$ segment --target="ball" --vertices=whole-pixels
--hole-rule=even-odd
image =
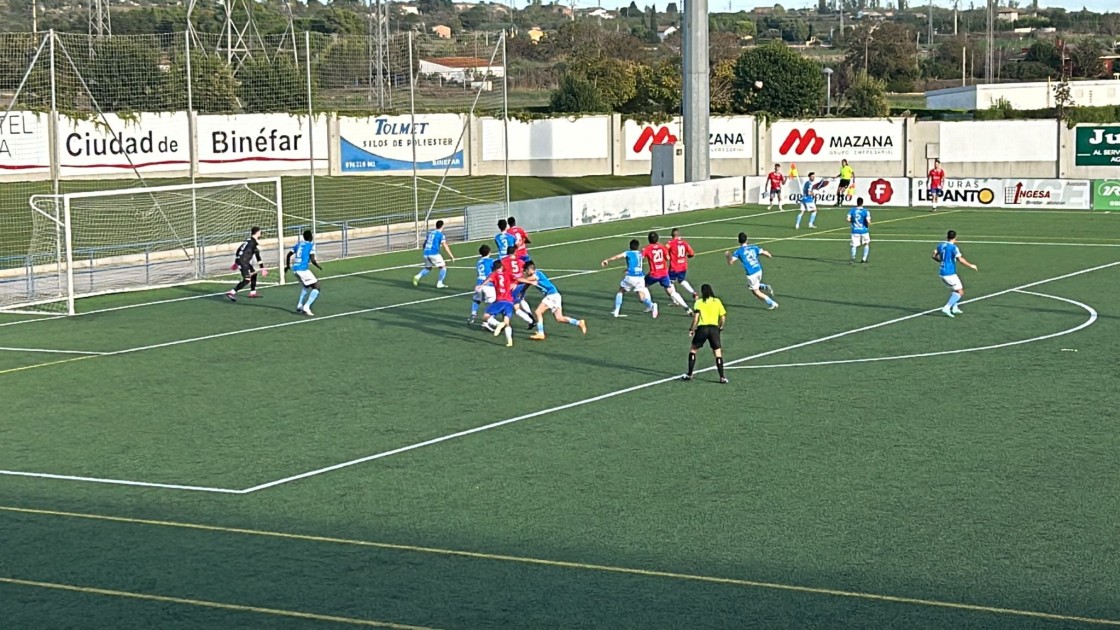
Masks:
[[[754,83],[754,87],[757,89],[762,89],[764,84],[762,80],[756,80]]]

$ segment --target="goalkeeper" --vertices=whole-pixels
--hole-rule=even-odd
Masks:
[[[237,302],[237,293],[248,285],[250,289],[249,298],[255,298],[260,297],[257,291],[257,282],[258,274],[262,276],[268,275],[262,260],[259,244],[261,236],[261,228],[254,226],[248,239],[240,245],[235,255],[235,262],[232,268],[240,271],[241,279],[234,289],[230,290],[225,296],[232,302]],[[261,266],[259,270],[255,269],[253,264],[254,260]]]

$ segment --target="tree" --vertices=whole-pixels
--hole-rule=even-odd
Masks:
[[[677,4],[674,2],[669,2],[666,7],[666,14],[678,14],[679,12]]]
[[[608,56],[592,57],[588,56],[575,59],[567,68],[561,79],[560,87],[553,95],[553,101],[564,107],[585,106],[590,102],[598,107],[595,111],[620,111],[627,104],[634,100],[637,93],[637,80],[635,64]],[[594,93],[594,98],[591,102],[585,96],[586,86],[590,86]],[[575,109],[557,109],[554,111],[593,111]]]
[[[1025,61],[1039,63],[1047,66],[1059,73],[1062,67],[1062,55],[1054,41],[1040,40],[1035,42],[1028,48]]]
[[[1105,68],[1101,57],[1104,53],[1104,47],[1096,40],[1091,37],[1086,37],[1076,42],[1069,50],[1069,54],[1075,76],[1093,79],[1104,78]]]
[[[589,81],[575,74],[567,73],[561,77],[559,88],[552,93],[550,99],[550,109],[554,112],[577,113],[595,113],[609,111],[595,86]]]
[[[854,82],[844,93],[845,115],[857,117],[883,117],[889,115],[890,107],[886,92],[886,85],[884,81],[869,76],[861,72],[856,78]]]
[[[710,111],[714,114],[728,114],[733,112],[733,100],[736,62],[733,58],[714,63],[710,72]]]
[[[160,67],[160,51],[143,38],[115,37],[95,40],[90,58],[78,61],[79,72],[84,77],[90,93],[102,111],[156,112],[185,106],[185,95],[172,97],[167,74]]]
[[[820,66],[781,43],[771,43],[742,52],[736,64],[734,74],[732,109],[738,113],[764,112],[781,117],[798,117],[817,113],[824,93],[825,83]]]
[[[270,61],[262,55],[247,59],[237,74],[239,82],[237,93],[245,112],[278,112],[307,111],[307,91],[304,77],[289,55],[282,55]]]
[[[192,50],[191,55],[192,104],[195,111],[201,113],[232,113],[237,111],[238,107],[236,91],[237,82],[230,67],[221,56],[200,51]],[[185,82],[186,78],[185,55],[176,60],[169,75],[172,80],[175,93],[186,94]]]
[[[910,92],[914,90],[914,82],[918,75],[917,51],[914,31],[909,25],[892,22],[885,22],[872,26],[862,26],[854,30],[850,36],[846,38],[846,62],[856,70],[862,70],[871,76],[881,79],[886,82],[887,89],[892,92]]]
[[[630,101],[622,106],[621,110],[630,113],[665,113],[674,114],[680,112],[682,93],[682,77],[680,57],[663,60],[651,66],[638,66],[635,70],[635,95]]]

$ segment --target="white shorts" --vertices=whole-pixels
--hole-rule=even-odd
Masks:
[[[437,254],[435,255],[428,255],[424,256],[424,266],[426,269],[437,268],[442,268],[446,266],[442,255]]]
[[[856,247],[860,245],[868,245],[870,242],[870,236],[868,232],[863,234],[851,234],[851,246]]]
[[[759,289],[761,285],[762,273],[761,271],[747,276],[747,281],[748,289],[753,291]]]
[[[307,287],[317,283],[317,279],[313,273],[309,270],[300,270],[294,272],[304,286]]]
[[[801,212],[817,212],[817,206],[815,200],[814,202],[801,202]]]
[[[562,312],[562,296],[558,293],[554,293],[543,297],[541,304],[545,306],[551,313]]]
[[[960,280],[957,274],[953,274],[946,276],[940,276],[941,280],[953,291],[959,291],[963,289],[963,285]]]
[[[475,300],[480,303],[491,304],[496,300],[496,293],[494,287],[491,285],[478,285],[475,290]]]
[[[625,276],[620,283],[620,288],[627,292],[636,291],[642,291],[646,289],[644,276]]]

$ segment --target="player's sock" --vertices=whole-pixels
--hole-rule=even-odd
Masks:
[[[504,333],[507,340],[507,344],[512,344],[512,338],[513,334],[512,331],[512,327],[507,325],[504,329]]]
[[[523,310],[520,308],[515,309],[515,314],[524,321],[529,324],[533,324],[533,318]]]
[[[693,374],[696,362],[696,354],[690,352],[688,358],[688,368],[687,373],[690,377]]]
[[[867,261],[869,254],[869,245],[865,245],[863,251],[863,255],[862,259],[865,263]]]
[[[721,379],[725,377],[724,368],[724,362],[722,357],[716,357],[715,361],[718,373]]]
[[[817,214],[816,210],[810,214],[809,225],[810,228],[815,227],[815,221]]]
[[[795,229],[799,229],[804,212],[799,212],[795,223]]]
[[[945,307],[947,309],[951,309],[956,306],[961,299],[961,295],[953,291]]]
[[[243,279],[237,284],[233,290],[235,292],[237,292],[243,289],[249,284],[248,280]]]
[[[306,298],[309,292],[308,288],[303,287],[301,291],[299,299],[297,303],[297,310],[301,310],[303,307]]]
[[[574,326],[578,326],[580,322],[580,320],[572,318],[567,318],[567,323],[570,325]]]
[[[697,292],[690,284],[687,280],[682,280],[679,284],[684,290],[693,295],[697,294]]]
[[[850,249],[850,256],[853,261],[855,260],[856,255],[857,251],[857,247],[853,245]]]
[[[254,274],[250,279],[250,288],[251,292],[256,292],[257,286],[258,274]]]
[[[474,317],[476,316],[479,309],[479,304],[476,300],[472,300],[471,309],[471,316]]]
[[[671,295],[672,301],[676,304],[686,309],[689,309],[688,305],[681,295],[677,292],[673,292]]]
[[[623,299],[623,294],[619,293],[616,293],[615,300],[614,313],[619,313],[622,305]]]
[[[775,303],[773,299],[769,297],[765,297],[765,302],[768,306],[772,306]]]
[[[320,294],[320,289],[312,289],[304,306],[306,310],[310,308]]]
[[[447,271],[446,267],[442,267],[444,268],[440,268],[438,275],[438,282],[442,284],[446,277]]]
[[[544,325],[543,320],[538,320],[536,324],[536,329],[538,334],[543,335],[544,333]]]
[[[655,306],[651,298],[645,298],[642,303],[647,309],[651,309]]]
[[[419,273],[414,277],[417,279],[421,279],[423,278],[430,273],[430,270],[426,268],[422,268]]]

